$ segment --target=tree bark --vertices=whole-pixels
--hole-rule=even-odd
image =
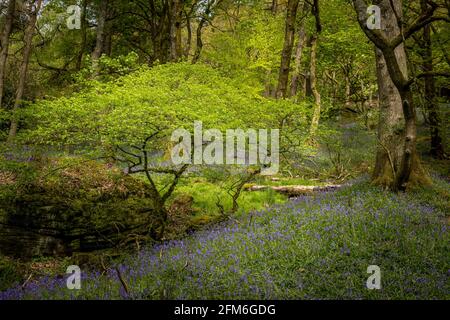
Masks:
[[[290,95],[292,96],[296,96],[298,91],[299,84],[301,71],[301,63],[303,51],[305,45],[306,39],[306,35],[304,25],[304,23],[302,22],[298,31],[298,40],[295,57],[294,68],[294,69],[291,81],[291,88]]]
[[[272,0],[271,8],[270,9],[272,13],[272,14],[276,15],[278,12],[278,0]]]
[[[431,74],[433,71],[433,54],[431,38],[431,25],[424,26],[423,35],[423,52],[422,56],[423,60],[423,71],[427,74],[424,79],[425,84],[424,85],[425,89],[424,94],[426,109],[428,113],[428,120],[430,128],[431,144],[430,152],[433,157],[437,159],[444,159],[445,155],[444,148],[440,132],[440,126],[441,122],[439,112],[439,107],[436,100],[435,77]],[[423,12],[427,10],[427,4],[426,0],[421,0],[421,8]]]
[[[283,48],[281,58],[281,62],[279,72],[279,78],[276,93],[276,98],[284,98],[287,96],[287,92],[289,77],[290,66],[294,42],[295,34],[295,23],[298,9],[299,5],[299,0],[288,0],[286,17],[285,24],[285,31]]]
[[[27,77],[30,56],[31,56],[32,47],[33,43],[32,43],[35,31],[37,19],[38,11],[39,13],[42,4],[42,0],[33,1],[30,5],[30,19],[27,27],[25,31],[24,38],[25,45],[23,53],[23,60],[21,65],[19,77],[19,81],[16,93],[15,102],[12,111],[12,116],[8,140],[8,142],[12,142],[16,136],[18,128],[17,112],[21,105],[24,94]]]
[[[367,18],[367,6],[363,0],[353,0],[360,26],[369,38],[377,47],[378,77],[380,96],[380,109],[379,146],[373,179],[375,183],[388,187],[395,191],[403,191],[413,184],[420,183],[429,183],[429,179],[422,167],[416,148],[416,113],[411,88],[411,81],[408,76],[407,60],[404,43],[406,36],[421,25],[418,24],[411,26],[406,30],[401,30],[402,24],[402,1],[381,0],[378,4],[382,14],[382,31],[368,29],[366,24]]]
[[[100,71],[99,68],[99,60],[104,50],[105,40],[105,29],[108,7],[108,0],[101,0],[97,19],[96,42],[95,48],[91,55],[92,65],[94,76],[98,76]]]
[[[111,56],[112,52],[112,45],[113,45],[112,41],[113,29],[112,22],[110,21],[108,21],[105,26],[104,39],[104,44],[102,50],[102,55]]]
[[[81,70],[83,60],[84,52],[86,47],[87,37],[87,27],[86,14],[88,2],[88,0],[83,0],[81,12],[81,31],[80,29],[81,35],[81,40],[80,49],[77,58],[76,65],[76,69],[77,71]]]
[[[170,22],[170,53],[169,55],[170,61],[176,62],[181,56],[181,22],[183,10],[182,2],[179,0],[171,0],[169,12],[170,12],[169,20]]]
[[[152,58],[152,63],[158,60],[161,63],[165,63],[169,59],[170,51],[170,17],[169,0],[163,1],[161,6],[155,4],[155,0],[149,0],[149,11],[150,13],[147,22],[150,28],[153,55]]]
[[[0,110],[3,105],[4,81],[6,70],[7,62],[9,47],[9,43],[10,37],[12,30],[15,12],[16,0],[9,0],[6,15],[5,23],[1,37],[1,46],[2,46],[0,54]]]
[[[184,49],[184,56],[186,60],[190,57],[189,56],[191,50],[192,34],[191,17],[186,12],[186,24],[187,34],[186,45]]]
[[[392,81],[382,52],[376,48],[377,77],[379,94],[379,105],[380,111],[378,131],[378,142],[379,144],[377,152],[375,168],[373,175],[374,182],[383,186],[388,187],[392,186],[396,179],[396,173],[400,167],[404,146],[403,129],[404,131],[404,119],[402,107],[402,100],[399,92]],[[398,48],[400,55],[404,52],[403,48]]]
[[[315,19],[316,30],[311,39],[311,46],[310,69],[310,79],[311,89],[314,99],[314,105],[313,116],[310,128],[310,135],[311,139],[314,139],[316,132],[318,128],[320,119],[321,111],[321,96],[317,88],[317,44],[319,35],[322,29],[320,18],[319,4],[318,0],[314,0],[314,4],[312,9]]]
[[[352,66],[350,61],[346,61],[346,62],[342,64],[341,68],[343,72],[345,81],[345,92],[344,90],[345,96],[344,100],[345,98],[344,104],[345,108],[347,108],[351,109],[352,102],[351,101],[351,78],[350,80]]]
[[[196,32],[196,49],[192,60],[192,64],[196,64],[200,58],[202,49],[203,49],[202,32],[202,30],[204,26],[206,23],[206,19],[202,17],[197,27]]]
[[[210,21],[214,20],[214,13],[217,7],[222,4],[222,0],[208,0],[205,4],[205,9],[203,14],[199,22],[196,32],[196,49],[192,60],[192,64],[197,63],[200,58],[201,52],[203,48],[202,31],[205,25]]]
[[[317,63],[317,39],[318,41],[317,35],[313,35],[311,39],[311,46],[310,69],[310,78],[311,90],[314,98],[314,102],[313,117],[311,122],[310,131],[310,135],[313,139],[319,126],[320,117],[321,113],[321,96],[317,88],[317,73],[316,69]]]
[[[245,186],[244,190],[251,192],[262,191],[270,189],[275,191],[286,195],[290,197],[296,197],[304,195],[311,195],[315,193],[328,192],[335,191],[342,188],[342,185],[336,185],[314,186],[291,185],[289,186],[278,186],[256,185]]]

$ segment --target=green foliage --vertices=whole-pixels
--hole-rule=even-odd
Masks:
[[[190,178],[182,182],[174,195],[175,198],[178,194],[190,194],[194,199],[193,207],[196,213],[193,217],[194,220],[199,217],[211,216],[212,219],[220,217],[221,213],[217,205],[218,201],[222,205],[225,212],[229,212],[232,207],[232,199],[228,192],[227,186],[231,182],[222,180],[215,182],[200,178]],[[238,216],[243,215],[253,210],[259,210],[271,205],[283,203],[287,200],[285,196],[275,193],[271,190],[257,192],[243,192],[241,196],[238,200],[239,208]],[[233,177],[233,181],[238,178]]]
[[[131,73],[141,68],[138,60],[138,56],[135,52],[131,52],[126,55],[122,55],[115,57],[110,57],[106,55],[102,55],[99,60],[99,74],[95,76],[95,71],[92,66],[91,59],[87,56],[84,58],[86,67],[73,75],[73,78],[75,82],[74,87],[83,90],[92,86],[94,77],[98,81],[103,83],[111,82],[120,77]]]
[[[92,150],[100,148],[104,152],[108,152],[117,145],[123,146],[141,145],[144,140],[155,132],[159,132],[158,139],[152,140],[151,148],[164,151],[170,146],[169,138],[174,129],[185,128],[192,132],[194,121],[202,119],[204,129],[215,128],[223,132],[227,129],[268,128],[279,128],[283,122],[294,124],[291,129],[297,132],[281,131],[286,133],[282,138],[289,147],[290,141],[283,138],[299,140],[306,138],[300,127],[306,126],[305,117],[301,116],[304,106],[284,101],[279,102],[265,99],[256,94],[230,85],[228,79],[221,76],[213,69],[204,65],[193,65],[185,63],[160,65],[150,69],[144,67],[139,71],[123,77],[112,83],[91,82],[91,88],[73,96],[41,101],[27,109],[29,122],[34,125],[22,135],[23,140],[32,142],[38,145],[77,146]]]
[[[281,36],[284,31],[284,20],[282,15],[275,16],[270,12],[258,6],[248,9],[245,19],[242,19],[237,25],[233,33],[224,33],[214,34],[211,38],[211,45],[212,49],[206,48],[203,55],[203,60],[216,67],[224,74],[232,78],[238,83],[245,83],[251,85],[255,91],[261,93],[264,88],[264,84],[268,82],[273,84],[276,80],[278,75],[278,70],[283,40]]]

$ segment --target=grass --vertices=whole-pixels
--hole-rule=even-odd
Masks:
[[[232,198],[227,192],[227,188],[226,187],[203,178],[189,178],[191,179],[186,179],[178,186],[174,195],[175,199],[179,194],[190,194],[194,199],[193,208],[197,215],[210,215],[214,216],[219,215],[220,211],[216,204],[220,199],[220,204],[224,206],[225,211],[229,211],[232,206]],[[253,210],[259,210],[275,204],[279,204],[284,203],[287,199],[287,197],[271,190],[267,190],[260,192],[243,192],[238,200],[239,208],[238,216]]]
[[[241,217],[196,233],[182,240],[171,241],[141,250],[138,254],[128,256],[118,265],[109,267],[106,272],[87,273],[83,275],[82,290],[72,291],[65,288],[65,279],[48,277],[27,284],[24,289],[11,289],[0,294],[1,299],[262,299],[449,299],[449,258],[448,208],[450,200],[444,190],[449,188],[449,182],[438,179],[434,193],[422,190],[407,194],[395,194],[372,187],[367,181],[360,181],[336,193],[322,194],[312,197],[302,197],[297,200],[252,212]],[[366,286],[368,265],[378,265],[381,269],[382,290],[368,290]],[[120,272],[128,290],[126,291],[118,278],[116,266]]]

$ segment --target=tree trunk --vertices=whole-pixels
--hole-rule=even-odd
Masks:
[[[288,0],[287,9],[286,19],[285,24],[285,30],[284,41],[281,59],[281,63],[279,73],[279,77],[276,95],[277,98],[284,98],[287,96],[287,92],[289,77],[290,65],[295,35],[295,23],[298,9],[299,5],[299,0]]]
[[[403,130],[404,126],[404,120],[402,106],[402,100],[398,90],[392,81],[382,52],[376,48],[377,78],[378,82],[380,115],[379,119],[378,136],[378,140],[379,144],[377,154],[375,168],[373,175],[374,182],[381,185],[388,187],[392,186],[396,179],[396,173],[400,167],[404,146]],[[403,48],[396,49],[402,54]]]
[[[317,42],[318,38],[317,35],[313,35],[311,41],[311,47],[310,70],[310,77],[311,89],[314,99],[314,105],[313,116],[310,129],[310,137],[314,138],[319,125],[321,110],[321,96],[317,88],[317,72],[316,68],[317,64]]]
[[[104,40],[103,41],[102,55],[111,56],[112,52],[112,42],[113,26],[112,21],[107,21],[105,24]]]
[[[314,0],[312,11],[315,18],[316,31],[311,38],[311,45],[310,68],[310,78],[311,90],[314,97],[314,105],[313,116],[310,129],[310,138],[314,140],[316,132],[318,128],[320,119],[321,111],[321,96],[317,88],[317,44],[319,35],[322,29],[320,18],[319,5],[319,0]]]
[[[296,50],[295,59],[294,69],[291,82],[291,90],[290,95],[292,96],[296,96],[297,94],[299,85],[301,69],[301,63],[304,46],[305,46],[306,36],[304,25],[304,23],[302,23],[299,29],[298,34],[298,41]]]
[[[171,0],[170,5],[170,10],[169,8],[170,15],[169,19],[170,23],[170,61],[177,61],[181,56],[181,28],[182,8],[182,4],[180,0]]]
[[[76,69],[77,71],[81,70],[83,60],[84,52],[86,47],[87,37],[87,27],[86,14],[88,2],[88,0],[83,0],[82,6],[81,17],[81,40],[80,49],[77,58],[76,65]]]
[[[444,159],[445,155],[444,149],[440,132],[440,122],[439,107],[436,100],[436,92],[434,75],[425,75],[425,90],[424,94],[426,109],[428,112],[428,119],[430,128],[431,142],[431,147],[430,152],[433,157],[437,159]],[[423,68],[425,73],[433,73],[433,55],[431,37],[431,25],[424,26],[423,35],[423,52],[422,56],[423,60]],[[424,12],[427,8],[426,0],[421,0],[421,7]]]
[[[108,6],[108,0],[101,0],[97,20],[96,41],[96,45],[94,50],[91,55],[92,65],[94,76],[98,76],[100,71],[99,68],[99,60],[104,50],[105,40],[105,29],[106,21]]]
[[[78,51],[77,61],[75,67],[76,70],[79,71],[81,70],[81,66],[83,65],[83,61],[84,51],[86,49],[87,33],[87,29],[86,12],[87,8],[88,0],[83,0],[83,2],[81,10],[81,36],[80,51]]]
[[[6,14],[6,18],[4,27],[1,38],[1,44],[2,48],[0,54],[0,110],[3,105],[4,81],[6,70],[7,62],[9,47],[9,41],[12,30],[14,18],[15,10],[16,0],[9,0]]]
[[[184,51],[184,56],[186,60],[189,58],[190,50],[191,52],[192,33],[191,19],[189,15],[187,13],[186,15],[186,24],[187,34],[186,45]]]
[[[351,108],[352,103],[351,102],[351,88],[350,73],[345,72],[344,74],[345,82],[345,108]]]
[[[13,112],[11,122],[8,140],[8,142],[12,142],[16,136],[18,128],[17,112],[21,104],[24,95],[25,87],[27,76],[28,71],[29,61],[32,49],[32,43],[35,31],[38,12],[40,11],[42,0],[37,0],[30,4],[30,19],[27,27],[25,31],[24,38],[25,45],[23,53],[23,59],[20,70],[19,80],[18,87],[16,93],[15,101],[12,112]]]
[[[421,182],[428,182],[427,176],[422,167],[416,149],[416,115],[409,83],[406,52],[403,41],[394,48],[379,40],[375,39],[377,46],[377,73],[379,89],[380,101],[379,145],[373,178],[375,183],[388,187],[395,191],[404,190],[412,183]],[[388,0],[384,0],[378,4],[381,8],[384,34],[387,39],[393,39],[401,34],[398,19],[402,19],[402,0],[392,3]]]
[[[265,78],[265,82],[264,97],[268,98],[273,96],[273,90],[274,90],[273,86],[271,82],[272,74],[272,69],[271,71],[270,69],[266,71]]]
[[[305,76],[304,86],[303,91],[305,92],[305,96],[308,97],[308,98],[313,96],[313,94],[311,88],[311,81],[310,72],[309,69]]]
[[[202,30],[206,22],[206,19],[202,17],[198,25],[196,32],[196,49],[192,60],[192,64],[193,64],[197,63],[200,58],[201,52],[203,47],[202,34]]]
[[[272,0],[271,9],[270,7],[272,14],[276,15],[278,12],[278,0]]]

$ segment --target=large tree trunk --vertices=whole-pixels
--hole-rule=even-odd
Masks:
[[[24,38],[25,46],[23,52],[23,60],[21,65],[19,77],[19,81],[16,93],[15,101],[12,112],[13,111],[10,128],[8,140],[10,143],[16,137],[18,126],[17,112],[22,102],[24,94],[27,77],[29,62],[30,57],[32,49],[32,43],[35,31],[38,12],[39,12],[42,4],[42,0],[33,1],[30,5],[30,19],[27,27],[25,31]]]
[[[163,1],[161,6],[157,5],[154,0],[149,0],[149,6],[150,16],[148,21],[151,33],[152,50],[153,54],[152,59],[152,63],[159,60],[159,63],[165,63],[169,59],[170,49],[170,25],[169,20],[170,16],[169,1]]]
[[[383,54],[379,49],[376,49],[377,76],[378,84],[380,114],[378,132],[378,143],[379,143],[376,160],[375,169],[373,175],[374,182],[381,185],[388,187],[392,186],[396,179],[396,173],[400,167],[404,146],[403,127],[404,129],[404,119],[402,107],[402,100],[399,92],[390,77]],[[403,55],[404,51],[403,46],[397,49],[399,55]]]
[[[373,178],[375,183],[388,187],[394,190],[405,190],[411,183],[420,182],[425,182],[427,177],[421,165],[416,149],[416,115],[409,83],[406,52],[403,41],[394,49],[378,41],[377,46],[377,73],[379,89],[380,101],[379,145]],[[387,39],[393,39],[401,33],[398,19],[402,19],[402,1],[395,1],[393,10],[390,0],[383,0],[378,4],[381,8],[384,34]]]
[[[277,98],[284,98],[287,96],[287,92],[291,59],[295,36],[295,23],[298,9],[299,5],[299,0],[288,0],[285,27],[285,31],[283,48],[281,58],[281,63],[279,73],[279,77],[276,95]]]
[[[169,19],[170,23],[170,61],[177,61],[181,56],[181,24],[183,9],[182,11],[183,6],[181,0],[171,0],[170,5],[170,15]]]
[[[0,54],[0,109],[2,108],[3,102],[4,85],[4,81],[6,70],[8,53],[9,49],[9,41],[12,30],[14,18],[15,10],[16,0],[9,0],[6,15],[5,24],[2,32],[1,39],[1,46],[2,46]]]
[[[424,26],[423,35],[423,52],[422,56],[423,60],[423,71],[428,74],[425,77],[425,92],[424,96],[425,100],[426,108],[428,112],[428,117],[430,129],[431,141],[431,148],[430,152],[433,157],[439,159],[443,159],[445,155],[444,149],[440,132],[440,121],[439,108],[436,99],[435,79],[431,74],[433,71],[433,55],[431,37],[431,25]],[[427,9],[426,0],[421,0],[421,6],[423,12]]]

